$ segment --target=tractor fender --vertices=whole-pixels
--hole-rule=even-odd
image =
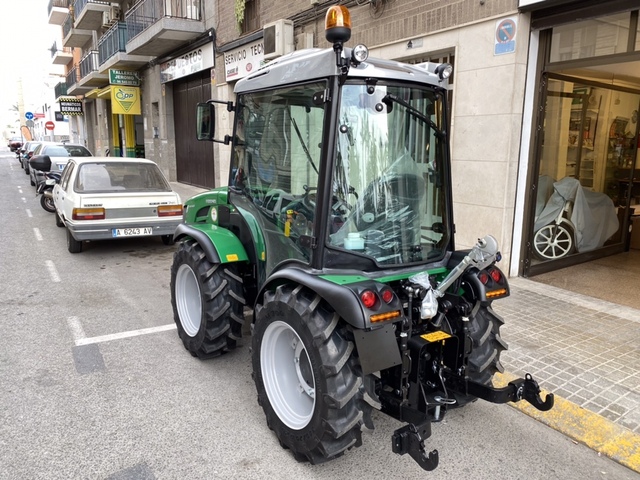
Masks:
[[[393,367],[402,363],[394,328],[393,324],[384,324],[378,328],[367,328],[365,313],[355,291],[347,287],[329,281],[295,267],[285,267],[271,276],[262,288],[257,298],[261,298],[266,290],[274,289],[281,284],[292,283],[305,286],[318,294],[322,298],[327,301],[338,315],[354,328],[354,339],[363,373],[367,374]]]
[[[314,291],[322,298],[327,301],[339,316],[355,328],[362,329],[366,328],[365,319],[365,314],[358,298],[354,291],[349,288],[331,282],[298,268],[289,266],[278,271],[269,277],[261,289],[257,298],[261,298],[265,291],[270,290],[274,290],[277,286],[287,283],[294,283],[302,285]]]
[[[244,247],[236,235],[228,229],[210,224],[197,224],[193,225],[181,224],[176,229],[174,236],[174,241],[180,241],[189,238],[194,239],[202,248],[208,260],[212,263],[230,263],[235,262],[248,261],[248,256]]]

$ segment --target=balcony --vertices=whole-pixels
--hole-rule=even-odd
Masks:
[[[109,82],[108,74],[103,74],[98,71],[99,60],[99,55],[97,50],[91,50],[81,60],[79,65],[80,73],[80,77],[79,82],[80,86],[92,88],[106,86]]]
[[[61,49],[57,47],[57,42],[54,42],[50,50],[52,57],[52,63],[55,65],[67,65],[72,61],[73,57],[72,49],[68,47],[64,47]]]
[[[201,19],[200,0],[141,0],[128,11],[125,18],[129,36],[126,51],[130,54],[160,56],[193,39],[205,32],[205,25]]]
[[[62,25],[69,13],[69,0],[49,0],[48,9],[48,23],[54,25]]]
[[[80,79],[80,67],[76,63],[68,73],[66,77],[66,82],[67,94],[72,96],[77,95],[82,95],[86,93],[91,90],[91,87],[84,87],[79,83]]]
[[[60,97],[64,97],[68,95],[67,86],[66,82],[59,82],[54,88],[54,94],[57,102]]]
[[[62,42],[64,47],[83,47],[86,43],[92,39],[92,31],[88,30],[82,30],[74,28],[73,16],[69,14],[65,20],[62,27],[63,31],[63,40]]]
[[[105,24],[105,13],[110,20],[110,15],[111,7],[109,1],[97,0],[75,0],[74,5],[75,20],[74,27],[78,29],[95,31],[101,28],[101,26]]]
[[[106,74],[110,68],[117,69],[136,70],[153,59],[151,56],[135,55],[126,54],[126,49],[128,37],[128,32],[126,23],[122,22],[118,22],[109,29],[100,39],[98,44],[99,60],[99,71]]]

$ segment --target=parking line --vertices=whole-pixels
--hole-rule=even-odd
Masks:
[[[85,338],[85,334],[79,319],[77,316],[67,317],[67,323],[70,329],[75,343]]]
[[[34,217],[33,216],[30,210],[31,209],[26,209],[27,216],[30,218]]]
[[[61,280],[54,263],[52,261],[48,260],[45,263],[50,275],[52,281],[55,282],[60,282]]]
[[[40,228],[34,227],[33,229],[37,240],[40,241],[44,240],[43,239],[42,235],[39,229]]]
[[[100,336],[87,338],[81,338],[75,339],[76,346],[86,345],[133,337],[143,335],[161,332],[176,329],[176,324],[169,324],[161,326],[135,330]]]
[[[25,202],[26,204],[26,198],[25,197],[21,197],[24,204]]]

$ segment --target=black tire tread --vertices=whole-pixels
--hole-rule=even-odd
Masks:
[[[171,301],[174,313],[174,319],[178,328],[178,333],[185,347],[192,355],[202,359],[213,358],[236,348],[238,341],[242,338],[243,316],[243,309],[246,303],[243,294],[242,278],[235,271],[235,264],[213,264],[209,262],[201,247],[193,239],[181,242],[175,253],[171,270]],[[178,269],[184,263],[188,263],[198,278],[203,300],[203,317],[200,332],[193,337],[189,336],[182,327],[176,305],[175,280]]]
[[[263,322],[278,302],[297,312],[311,337],[313,345],[305,345],[307,349],[315,348],[321,362],[320,369],[325,385],[322,404],[319,408],[323,408],[319,422],[312,421],[303,429],[304,435],[289,435],[290,430],[279,419],[271,407],[262,383],[259,356],[261,335],[254,335],[254,376],[258,390],[258,401],[265,411],[268,427],[274,431],[281,445],[291,450],[296,460],[317,464],[342,456],[348,449],[362,444],[361,436],[365,418],[371,418],[371,407],[363,399],[364,394],[354,344],[347,339],[349,335],[345,326],[341,326],[337,314],[315,293],[301,286],[280,285],[275,291],[268,291],[255,308],[256,322]]]

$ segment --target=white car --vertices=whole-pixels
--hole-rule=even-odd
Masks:
[[[157,165],[151,160],[136,158],[103,157],[70,158],[59,183],[54,187],[53,196],[57,226],[66,227],[68,251],[72,253],[82,252],[83,241],[114,239],[144,236],[160,236],[165,244],[172,244],[174,231],[183,219],[183,209],[180,197],[173,190]]]

